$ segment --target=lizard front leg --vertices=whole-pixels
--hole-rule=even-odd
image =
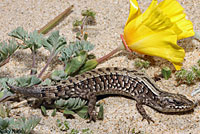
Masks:
[[[93,119],[94,123],[96,120],[96,113],[95,109],[96,101],[96,95],[94,93],[90,93],[88,96],[89,104],[88,102],[88,107],[89,121],[86,123],[90,123]]]
[[[142,115],[143,119],[142,120],[146,119],[149,124],[151,123],[149,122],[153,122],[154,124],[154,122],[150,116],[148,116],[145,110],[142,105],[142,104],[137,102],[136,105],[136,107],[139,113]]]

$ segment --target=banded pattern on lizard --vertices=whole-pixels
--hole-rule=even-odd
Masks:
[[[79,97],[88,100],[88,113],[90,117],[89,122],[96,119],[95,105],[96,103],[96,96],[100,95],[115,94],[130,97],[136,101],[136,107],[139,112],[142,116],[144,120],[145,118],[150,124],[150,121],[154,122],[146,113],[142,105],[146,105],[156,110],[164,113],[179,112],[183,112],[192,110],[195,106],[195,104],[183,95],[179,94],[169,93],[161,90],[156,86],[154,81],[145,74],[139,71],[124,68],[110,67],[105,68],[100,68],[89,71],[83,74],[78,75],[74,77],[69,77],[66,81],[61,81],[51,86],[42,86],[22,87],[18,87],[12,86],[8,84],[11,90],[17,93],[32,97],[47,99],[56,99],[63,98],[65,99],[71,97]]]

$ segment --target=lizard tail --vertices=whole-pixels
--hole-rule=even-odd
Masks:
[[[22,95],[27,96],[39,98],[41,97],[41,90],[39,90],[36,88],[32,86],[33,87],[19,87],[11,85],[7,82],[6,83],[8,87],[9,87],[12,92],[19,94],[24,94]]]
[[[61,94],[64,92],[60,92],[60,95],[59,94],[57,90],[56,91],[57,87],[54,88],[50,87],[46,86],[48,87],[33,86],[27,87],[19,87],[10,85],[7,81],[6,83],[8,87],[9,87],[12,92],[19,94],[21,94],[28,97],[43,98],[48,98],[55,99],[60,98],[58,97],[63,95]]]

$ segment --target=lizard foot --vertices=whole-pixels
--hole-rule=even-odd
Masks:
[[[92,121],[96,122],[96,112],[94,111],[90,111],[92,112],[88,112],[89,116],[89,121],[86,122],[89,123]]]
[[[148,115],[144,115],[146,116],[143,116],[142,122],[143,120],[147,120],[147,121],[149,125],[151,121],[152,122],[154,123],[154,120],[150,117]]]

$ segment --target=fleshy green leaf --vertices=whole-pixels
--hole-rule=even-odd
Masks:
[[[24,41],[28,36],[28,32],[26,32],[22,27],[18,27],[7,35],[9,35],[9,36],[17,38]]]
[[[197,78],[200,78],[200,70],[197,66],[193,66],[192,69],[192,70]]]
[[[81,38],[80,35],[81,37],[81,32],[77,32],[76,34],[76,38]]]
[[[9,34],[11,36],[19,39],[23,41],[23,43],[24,44],[20,45],[20,48],[26,49],[29,48],[31,49],[33,55],[36,54],[37,50],[37,49],[41,48],[42,45],[45,39],[44,38],[42,35],[43,34],[38,33],[38,31],[36,31],[36,30],[28,34],[29,33],[25,31],[22,27],[19,27],[13,31]]]
[[[88,54],[87,59],[89,60],[96,59],[96,56],[93,54]]]
[[[67,107],[72,110],[77,110],[85,106],[87,102],[88,101],[83,100],[79,98],[71,98],[67,100],[69,101],[68,102]]]
[[[186,81],[188,84],[192,84],[195,78],[195,74],[192,72],[188,72],[187,76],[186,77]]]
[[[27,77],[21,77],[16,79],[17,85],[18,86],[24,87],[29,85],[30,84],[29,80],[31,80]]]
[[[70,133],[71,134],[79,134],[79,131],[73,128]]]
[[[41,109],[42,115],[47,116],[46,108],[43,106],[41,106]]]
[[[23,134],[28,134],[36,127],[39,122],[40,122],[41,118],[40,118],[36,116],[32,116],[26,119],[25,117],[23,117],[22,118],[15,120],[17,121],[14,121],[10,122],[9,128],[12,129],[16,130],[15,129],[21,130]]]
[[[40,85],[46,86],[46,85],[50,86],[52,82],[51,79],[48,78],[44,80]],[[64,72],[64,71],[63,70],[63,72]]]
[[[10,107],[6,106],[3,106],[1,103],[0,106],[0,117],[4,118],[9,116],[10,111]]]
[[[72,58],[77,56],[80,52],[81,51],[87,51],[85,52],[91,51],[94,47],[94,45],[87,41],[83,40],[79,41],[80,40],[73,42],[72,42],[65,48],[61,51],[61,56],[58,58],[65,63],[66,65],[68,61]]]
[[[77,114],[82,118],[87,119],[88,117],[88,106],[86,106],[87,103],[88,102],[79,98],[70,98],[67,100],[60,99],[56,101],[55,100],[55,104],[56,108],[63,109],[64,109],[64,113],[63,111],[64,114],[72,115]],[[98,105],[100,106],[100,109],[98,115],[98,119],[103,119],[103,106],[102,104]]]
[[[66,80],[68,76],[67,75],[63,70],[55,70],[51,75],[51,79],[55,81],[64,80]]]
[[[65,106],[64,114],[70,114],[72,115],[76,113],[82,118],[86,118],[88,117],[87,114],[87,106],[85,106],[87,102],[88,101],[82,100],[79,98],[70,98],[67,100],[67,104],[66,102],[63,102],[61,103],[66,105]]]
[[[58,118],[56,121],[56,125],[59,127],[61,127],[62,123]]]
[[[9,124],[9,120],[7,120],[0,118],[0,130],[4,130],[4,129],[8,128]]]
[[[85,62],[87,57],[87,53],[85,51],[81,51],[77,57],[72,58],[70,62],[66,65],[65,69],[65,73],[68,75],[71,75],[78,71],[80,68]]]
[[[84,40],[86,41],[88,37],[88,34],[86,33],[84,33]]]
[[[45,48],[51,53],[55,53],[55,55],[61,51],[64,47],[66,45],[66,41],[64,37],[62,37],[59,35],[59,31],[54,31],[56,32],[52,32],[51,34],[43,43],[44,48]]]
[[[78,20],[75,20],[73,23],[73,25],[74,27],[81,26],[83,22]]]
[[[56,111],[58,110],[54,109],[51,115],[52,116],[54,117],[56,115]]]
[[[2,90],[0,93],[0,97],[1,99],[4,95],[4,92]]]
[[[175,74],[177,79],[179,80],[180,79],[185,79],[187,74],[187,71],[185,69],[181,69],[181,70],[176,72]]]
[[[68,115],[72,115],[76,113],[74,112],[73,111],[66,108],[63,113],[64,114]]]
[[[85,119],[89,118],[88,117],[88,106],[84,106],[79,110],[75,112],[82,118]]]
[[[85,72],[93,69],[96,68],[97,64],[98,66],[98,63],[96,59],[94,59],[90,60],[86,61],[86,62],[80,69],[79,74],[81,74]]]
[[[148,61],[146,61],[142,59],[139,58],[134,62],[134,66],[139,69],[146,68],[148,68],[150,64],[150,62]]]
[[[69,123],[66,121],[64,121],[63,126],[64,124],[64,128],[60,130],[65,131],[69,130]]]
[[[192,69],[193,71],[188,71],[184,69],[182,69],[176,72],[175,74],[176,78],[178,81],[179,82],[189,84],[189,85],[194,83],[196,76],[195,72],[193,72],[194,70],[194,68]]]
[[[55,104],[56,108],[60,108],[66,106],[67,104],[67,100],[59,99],[60,100],[56,100],[54,104]]]
[[[32,76],[26,76],[15,79],[17,83],[17,86],[24,87],[26,87],[36,85],[42,82],[41,81],[41,80],[34,75]]]
[[[168,67],[164,67],[165,68],[162,68],[161,72],[163,77],[166,79],[164,80],[168,80],[170,77],[171,73],[171,69]]]
[[[18,47],[17,42],[13,39],[8,41],[10,42],[8,43],[6,42],[0,43],[0,63],[7,59],[8,58],[16,51]]]
[[[104,111],[103,104],[100,104],[99,111],[97,117],[98,119],[103,120],[104,115]]]
[[[84,129],[82,129],[82,133],[87,134],[85,133],[89,134],[90,129],[88,128]]]
[[[37,84],[41,83],[41,80],[37,77],[34,75],[30,77],[30,82],[29,86],[37,85]]]
[[[197,63],[200,68],[200,60],[198,60]]]
[[[96,13],[94,11],[90,10],[83,10],[81,14],[83,15],[81,16],[85,16],[95,18]]]
[[[14,84],[12,83],[15,83],[15,80],[12,78],[0,78],[0,91],[1,97],[0,95],[0,100],[3,100],[8,97],[13,95],[14,94],[10,92],[9,88],[6,83],[6,82]]]
[[[65,109],[72,111],[79,110],[87,104],[87,101],[83,100],[79,98],[70,98],[66,100],[60,99],[56,101],[55,100],[55,104],[56,108],[60,108],[65,107]]]
[[[21,47],[24,49],[29,48],[34,50],[35,52],[37,48],[38,50],[42,45],[44,39],[41,33],[40,35],[35,29],[35,31],[29,34],[29,38],[24,42],[25,44],[25,45]]]

